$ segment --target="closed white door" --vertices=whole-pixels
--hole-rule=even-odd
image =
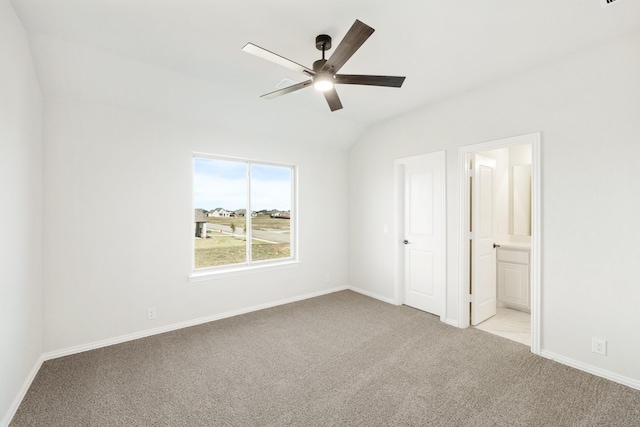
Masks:
[[[476,325],[496,314],[496,259],[494,245],[493,215],[494,205],[494,173],[496,160],[476,154],[472,160],[472,203],[471,226],[472,230],[471,251],[471,292],[472,296],[471,311],[471,324]]]
[[[437,315],[442,314],[442,299],[444,271],[443,237],[444,233],[444,178],[445,158],[444,151],[404,160],[404,178],[404,304]]]

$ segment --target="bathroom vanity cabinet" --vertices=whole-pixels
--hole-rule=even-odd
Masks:
[[[497,250],[497,274],[498,306],[507,307],[522,311],[530,312],[530,248],[518,246],[509,246],[501,245]]]

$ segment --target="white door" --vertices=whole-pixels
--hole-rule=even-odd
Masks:
[[[442,311],[442,299],[444,271],[443,239],[444,235],[444,179],[445,157],[444,151],[403,160],[404,169],[404,304],[439,316]]]
[[[494,178],[495,160],[476,154],[472,157],[472,167],[473,173],[471,193],[472,197],[471,225],[473,236],[471,242],[471,292],[472,296],[471,311],[471,324],[476,325],[496,314],[496,261],[493,236]]]

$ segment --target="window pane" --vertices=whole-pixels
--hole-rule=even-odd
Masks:
[[[246,263],[246,219],[245,215],[247,199],[247,163],[195,157],[194,162],[194,181],[195,235],[194,252],[195,268],[201,268],[234,264]]]
[[[252,261],[286,258],[291,256],[291,204],[292,190],[291,181],[292,177],[291,168],[283,167],[251,164],[251,184],[252,238],[251,245]]]

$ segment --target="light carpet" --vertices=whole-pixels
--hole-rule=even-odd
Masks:
[[[348,291],[341,292],[48,361],[44,363],[10,425],[17,426],[445,426],[640,426],[640,392],[531,354],[528,347],[472,328],[462,330],[444,324],[436,317],[405,306],[394,306]]]

